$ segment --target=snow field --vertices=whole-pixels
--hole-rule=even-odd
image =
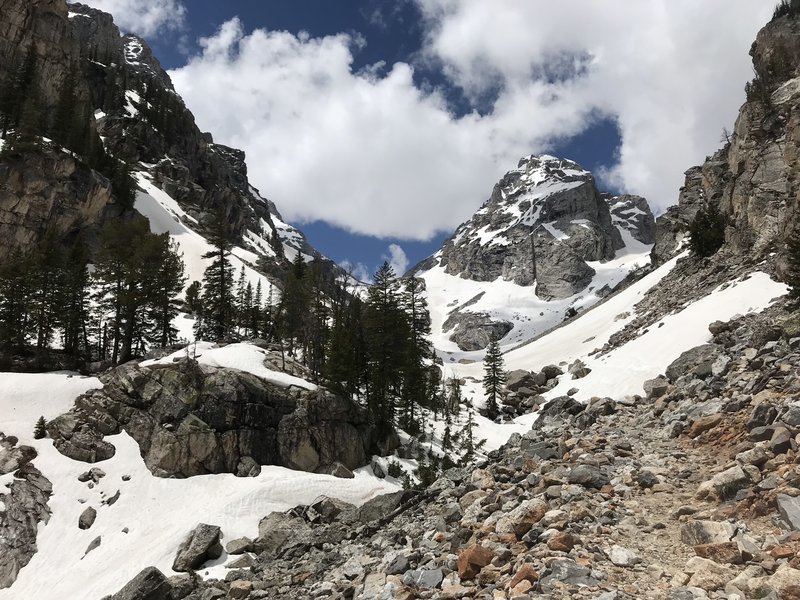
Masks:
[[[643,393],[643,382],[663,373],[668,365],[684,352],[711,340],[708,324],[717,320],[727,321],[738,315],[761,311],[788,291],[785,285],[774,281],[765,273],[757,272],[744,279],[722,285],[709,295],[662,319],[637,338],[603,356],[589,356],[592,351],[601,347],[635,317],[634,305],[672,270],[681,255],[666,263],[629,287],[568,323],[540,338],[504,353],[505,370],[522,369],[536,371],[549,364],[560,365],[565,372],[554,389],[543,395],[548,399],[567,394],[573,387],[578,390],[573,397],[586,402],[593,396],[618,398]],[[487,439],[486,451],[498,448],[513,432],[523,433],[528,430],[539,414],[531,413],[517,418],[512,423],[496,424],[476,414],[477,437]],[[478,408],[485,406],[485,396],[482,388],[483,362],[457,363],[444,365],[444,376],[466,378],[461,393]],[[580,358],[592,371],[587,377],[573,381],[565,367]]]
[[[192,356],[200,363],[208,366],[229,368],[247,372],[271,383],[284,387],[295,386],[312,391],[318,389],[316,385],[301,378],[267,368],[264,364],[264,358],[269,352],[251,344],[245,343],[232,344],[222,347],[217,347],[215,343],[198,341],[164,358],[146,361],[139,364],[144,368],[156,364],[170,364],[186,356]]]

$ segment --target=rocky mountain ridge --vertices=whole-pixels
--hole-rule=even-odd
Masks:
[[[3,0],[4,25],[0,32],[0,85],[9,86],[21,64],[32,55],[37,75],[29,95],[35,96],[43,114],[52,113],[70,80],[75,89],[75,112],[85,122],[91,143],[102,143],[108,154],[127,163],[134,172],[142,173],[192,217],[183,223],[203,235],[220,210],[229,224],[233,238],[256,257],[248,264],[277,284],[297,251],[311,260],[322,256],[309,245],[303,234],[283,221],[276,207],[248,183],[244,152],[214,143],[211,135],[201,132],[146,42],[133,34],[122,35],[109,14],[77,3],[69,4],[64,0]],[[48,231],[67,243],[81,232],[90,242],[98,230],[111,219],[136,218],[135,212],[117,202],[111,183],[80,156],[45,146],[42,152],[0,161],[0,168],[5,174],[0,190],[0,223],[6,232],[0,245],[0,255],[35,246]],[[49,165],[46,171],[35,168],[45,157]]]
[[[609,207],[617,204],[617,215],[629,214],[632,208],[641,211],[642,221],[626,221],[627,225],[642,243],[652,243],[652,216],[645,201],[632,197],[614,197],[600,194],[590,173],[572,161],[541,154],[521,159],[517,169],[508,172],[496,185],[489,200],[446,241],[434,260],[444,267],[445,273],[479,281],[489,282],[499,278],[527,287],[536,282],[536,294],[546,300],[563,299],[585,289],[595,272],[586,262],[610,260],[624,245],[620,232],[614,227]]]
[[[638,196],[602,194],[598,191],[592,174],[572,161],[546,155],[525,157],[496,184],[489,200],[443,244],[442,249],[412,270],[412,274],[424,278],[430,299],[446,291],[453,297],[436,325],[448,340],[465,352],[481,351],[493,337],[501,340],[505,347],[525,342],[551,328],[579,310],[584,310],[614,290],[632,271],[645,265],[647,252],[654,241],[655,223],[646,200]],[[503,311],[498,304],[501,300],[506,306],[518,301],[520,305],[515,311]],[[491,289],[497,289],[498,300],[491,300]],[[466,288],[463,293],[450,291],[460,287]],[[513,289],[513,299],[507,294]]]

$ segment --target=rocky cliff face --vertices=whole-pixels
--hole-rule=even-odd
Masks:
[[[53,231],[62,239],[70,239],[86,229],[97,229],[110,218],[119,217],[124,211],[115,203],[109,181],[69,154],[56,149],[0,162],[0,259],[6,257],[14,248],[34,248],[48,231]]]
[[[50,517],[49,499],[52,492],[52,484],[35,467],[32,462],[37,456],[36,450],[30,446],[18,445],[18,440],[12,436],[6,436],[0,431],[0,477],[9,475],[13,477],[6,491],[5,486],[0,487],[4,491],[0,496],[0,557],[0,589],[9,587],[16,579],[18,573],[30,560],[37,550],[36,539],[39,522],[47,523]]]
[[[186,359],[178,363],[140,367],[134,363],[119,367],[106,376],[105,387],[77,398],[74,409],[48,423],[48,431],[58,451],[74,459],[92,463],[108,459],[116,453],[114,447],[102,437],[126,430],[138,443],[146,465],[155,475],[165,477],[187,477],[201,474],[230,472],[242,476],[258,474],[261,465],[279,465],[306,471],[332,471],[338,463],[351,470],[363,465],[373,442],[373,429],[368,414],[355,404],[326,392],[281,387],[241,371],[203,366]]]
[[[574,162],[549,156],[531,156],[521,160],[517,169],[508,172],[495,187],[490,198],[471,220],[461,225],[442,248],[440,260],[447,273],[479,281],[493,281],[499,277],[521,285],[531,285],[536,279],[538,295],[543,298],[566,298],[586,287],[595,273],[586,261],[609,260],[623,244],[620,234],[613,225],[608,205],[598,192],[592,175]]]
[[[190,111],[175,92],[170,79],[144,40],[134,35],[121,35],[110,14],[79,4],[68,4],[63,0],[1,0],[0,5],[0,87],[8,86],[29,55],[34,57],[36,76],[29,96],[34,97],[43,115],[52,115],[69,77],[73,77],[76,94],[74,112],[87,126],[87,135],[99,145],[101,135],[106,152],[145,176],[177,201],[192,220],[188,224],[203,234],[221,209],[238,244],[256,253],[262,270],[277,283],[288,265],[296,250],[312,258],[322,258],[300,232],[283,221],[276,207],[249,184],[244,152],[214,143],[212,136],[199,130]],[[80,228],[90,237],[110,218],[131,217],[115,205],[112,188],[101,174],[92,173],[81,157],[60,156],[56,146],[41,153],[25,153],[14,160],[0,159],[0,171],[8,174],[0,191],[0,221],[8,232],[0,242],[0,258],[16,248],[27,249],[39,242],[46,232],[42,224],[49,219],[51,231],[61,240],[68,240]]]
[[[800,45],[800,22],[796,17],[784,16],[772,21],[761,30],[751,50],[756,78],[748,85],[747,100],[741,109],[728,143],[700,166],[687,170],[685,186],[680,190],[679,203],[659,218],[657,238],[653,253],[656,263],[664,262],[678,251],[694,216],[703,203],[716,203],[727,219],[726,245],[734,253],[763,255],[769,252],[782,250],[784,240],[797,228],[799,183],[796,176],[800,161],[800,80],[796,77]]]
[[[109,218],[120,216],[123,212],[114,202],[110,183],[74,156],[57,150],[42,151],[0,159],[0,259],[15,249],[28,249],[36,246],[48,231],[60,239],[70,239],[80,230],[96,230]],[[0,26],[0,89],[10,89],[15,72],[21,69],[29,53],[35,57],[36,75],[30,94],[42,115],[52,115],[58,104],[62,89],[72,73],[81,73],[83,68],[80,43],[68,17],[68,9],[65,0],[1,0],[0,12],[3,16]],[[90,87],[84,77],[74,79],[75,114],[87,115],[89,136],[96,136]]]

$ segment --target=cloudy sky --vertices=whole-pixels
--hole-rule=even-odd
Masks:
[[[684,171],[718,148],[723,127],[731,128],[752,68],[747,52],[759,28],[769,19],[773,3],[750,0],[393,0],[267,0],[88,0],[89,4],[111,12],[123,29],[140,33],[150,41],[203,130],[211,131],[217,141],[246,150],[252,183],[275,202],[286,218],[302,227],[316,246],[336,260],[363,264],[369,271],[385,257],[401,267],[406,260],[416,262],[437,248],[442,239],[482,204],[496,181],[524,155],[548,151],[576,160],[595,172],[603,188],[645,195],[657,213],[675,202]]]

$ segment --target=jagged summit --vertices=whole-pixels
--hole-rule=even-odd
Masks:
[[[438,253],[415,268],[414,272],[425,278],[431,298],[446,294],[448,308],[435,323],[441,327],[444,349],[454,343],[459,350],[469,352],[484,349],[492,336],[503,338],[506,344],[521,343],[561,322],[567,313],[587,307],[609,293],[634,269],[648,263],[646,255],[654,239],[654,219],[645,199],[637,196],[616,196],[599,192],[593,175],[574,161],[547,155],[526,156],[495,185],[490,197],[471,219],[461,225]]]
[[[478,281],[492,281],[498,278],[525,286],[537,283],[536,294],[545,299],[564,299],[586,288],[595,272],[586,262],[612,260],[616,252],[625,246],[622,235],[610,213],[609,206],[619,204],[615,197],[601,196],[591,173],[573,161],[545,155],[521,158],[517,168],[507,173],[496,185],[490,197],[469,221],[461,225],[443,247],[439,261],[447,273]],[[641,232],[630,222],[625,230],[644,243],[652,243],[647,232]],[[652,228],[652,215],[641,223],[645,231]],[[637,209],[648,208],[640,202]],[[646,218],[649,210],[641,210]]]

